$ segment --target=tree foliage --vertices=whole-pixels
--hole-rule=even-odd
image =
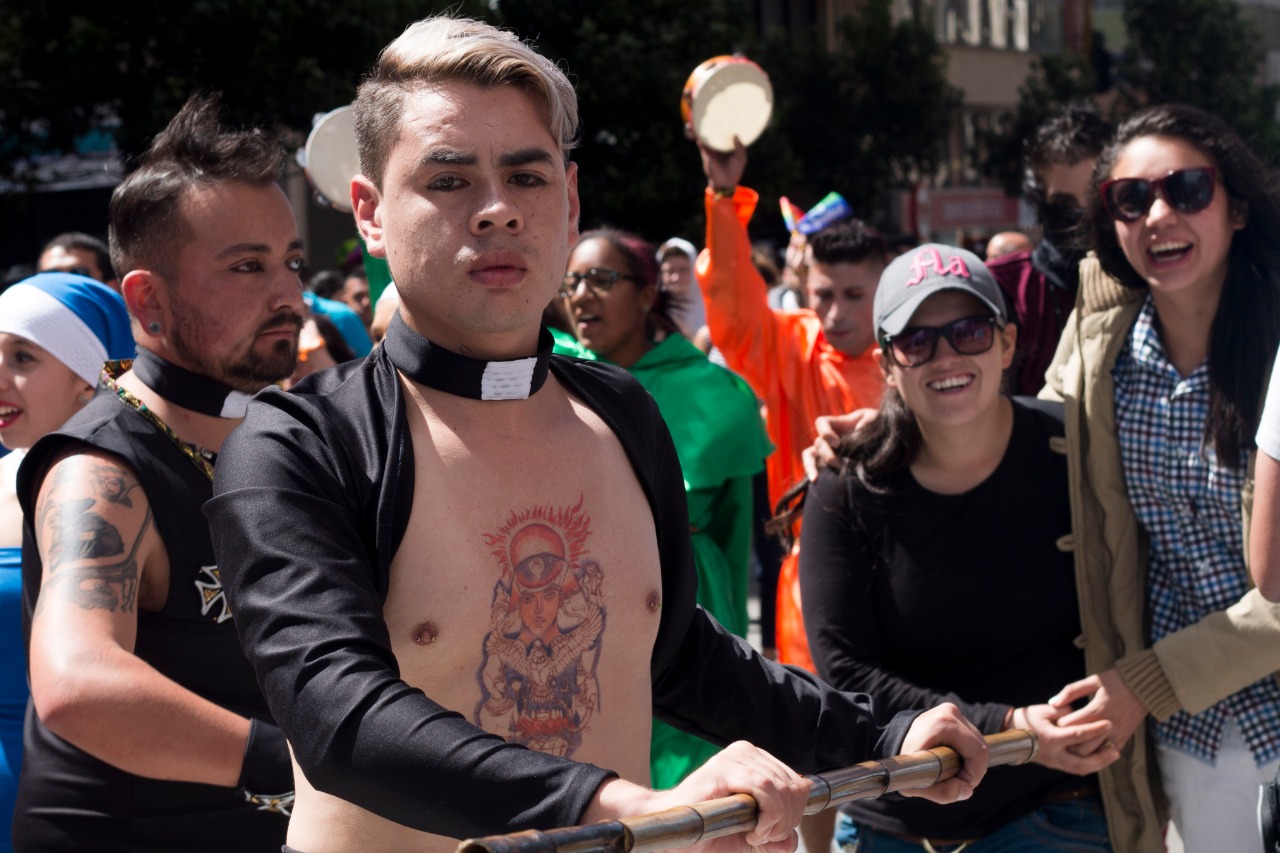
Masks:
[[[1273,160],[1280,158],[1280,132],[1275,119],[1280,88],[1259,82],[1264,52],[1260,33],[1237,4],[1229,0],[1127,0],[1124,17],[1129,43],[1121,64],[1125,108],[1132,109],[1148,104],[1184,102],[1216,114]]]
[[[574,158],[580,163],[584,225],[607,223],[637,230],[657,240],[678,233],[700,242],[703,225],[701,191],[704,181],[696,148],[684,137],[678,107],[684,80],[698,63],[714,55],[742,50],[767,70],[776,95],[771,125],[752,147],[746,180],[764,196],[755,229],[785,234],[775,200],[782,194],[807,207],[833,189],[845,195],[860,215],[873,217],[885,189],[935,169],[960,95],[946,84],[943,54],[926,24],[892,22],[889,0],[870,0],[840,25],[840,48],[832,53],[816,44],[816,33],[755,35],[749,25],[752,4],[743,0],[642,0],[615,0],[607,5],[587,0],[505,0],[498,6],[497,19],[527,36],[537,36],[540,50],[562,61],[573,74],[581,103],[584,139]]]
[[[367,0],[357,3],[322,0],[199,0],[177,3],[160,0],[108,3],[75,0],[12,4],[0,16],[0,127],[5,128],[0,150],[0,175],[31,154],[72,150],[76,139],[108,123],[123,154],[136,157],[194,90],[220,90],[231,121],[281,126],[305,133],[313,116],[351,101],[361,76],[371,65],[379,50],[409,23],[433,10],[410,0]],[[484,4],[451,0],[449,6],[482,13]]]
[[[1280,88],[1260,82],[1263,54],[1261,35],[1234,0],[1125,0],[1124,19],[1128,43],[1117,70],[1115,97],[1109,99],[1111,118],[1117,121],[1144,105],[1182,102],[1216,113],[1273,162],[1280,162],[1280,129],[1275,120]],[[1015,110],[1002,116],[998,130],[984,139],[988,153],[981,165],[986,174],[997,179],[1009,194],[1017,194],[1021,178],[1021,144],[1053,110],[1094,93],[1094,78],[1086,62],[1076,56],[1041,56],[1023,87]]]
[[[1014,110],[1002,116],[997,127],[983,135],[980,148],[983,152],[982,171],[995,179],[1009,196],[1019,195],[1023,177],[1023,143],[1057,108],[1087,98],[1094,93],[1094,76],[1088,64],[1081,58],[1070,54],[1041,56],[1033,62],[1031,72],[1019,89],[1019,100]]]
[[[860,214],[871,215],[884,188],[935,168],[959,94],[946,87],[942,54],[927,25],[891,21],[890,0],[869,0],[840,28],[841,48],[832,54],[818,45],[816,32],[758,37],[752,0],[425,0],[208,0],[105,3],[81,0],[0,5],[0,178],[11,177],[14,164],[36,153],[68,151],[88,132],[107,126],[125,156],[137,156],[193,90],[221,90],[232,122],[283,126],[300,142],[315,115],[348,102],[380,49],[409,23],[437,11],[454,10],[511,28],[565,68],[578,87],[583,139],[575,155],[581,170],[584,225],[616,224],[658,239],[677,233],[697,240],[702,232],[701,171],[697,149],[684,135],[678,102],[685,79],[697,64],[713,55],[744,51],[771,73],[777,103],[772,125],[752,150],[748,180],[765,193],[765,210],[775,210],[779,193],[810,206],[832,188],[846,195]]]
[[[685,137],[678,103],[684,82],[696,65],[711,56],[743,50],[748,36],[749,4],[744,0],[609,0],[504,0],[494,8],[493,20],[534,41],[538,49],[567,69],[580,97],[581,141],[573,159],[579,164],[583,227],[609,224],[635,230],[656,241],[678,233],[696,237],[703,180],[696,148]]]
[[[806,207],[833,189],[845,196],[858,216],[873,220],[880,211],[884,192],[891,187],[908,185],[936,170],[943,157],[952,120],[960,106],[961,93],[946,82],[946,60],[928,21],[892,21],[889,0],[866,0],[853,15],[839,22],[837,51],[807,50],[776,38],[763,43],[760,50],[780,91],[775,129],[758,154],[753,150],[755,179],[769,195],[784,194]],[[776,162],[784,168],[769,169]]]

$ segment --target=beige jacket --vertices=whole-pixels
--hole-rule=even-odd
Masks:
[[[1082,638],[1088,673],[1100,673],[1114,666],[1155,719],[1164,720],[1180,709],[1194,714],[1280,668],[1280,605],[1269,604],[1253,589],[1234,605],[1148,646],[1146,631],[1146,541],[1128,500],[1117,435],[1111,370],[1147,292],[1125,289],[1104,274],[1092,256],[1081,264],[1081,289],[1040,396],[1064,401],[1078,594],[1081,612]],[[1113,848],[1124,853],[1162,853],[1166,808],[1146,724],[1140,727],[1118,761],[1099,775]],[[1252,459],[1242,496],[1245,542],[1253,493]]]

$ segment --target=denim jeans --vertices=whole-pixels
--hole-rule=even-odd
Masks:
[[[975,841],[964,848],[964,853],[1040,853],[1044,851],[1065,851],[1069,853],[1110,853],[1111,847],[1100,799],[1096,796],[1041,805],[1028,814]],[[854,823],[848,815],[841,813],[838,818],[835,835],[836,843],[844,853],[921,853],[923,846]],[[956,846],[934,845],[939,853],[950,853]]]

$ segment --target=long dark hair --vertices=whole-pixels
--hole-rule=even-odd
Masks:
[[[587,231],[580,235],[577,246],[596,238],[606,241],[624,256],[627,267],[626,272],[638,279],[637,288],[653,286],[657,294],[646,323],[646,333],[652,338],[678,331],[671,314],[673,306],[669,293],[657,286],[659,270],[654,245],[636,234],[621,229],[606,227]]]
[[[1102,268],[1126,287],[1143,290],[1149,286],[1130,265],[1117,239],[1115,224],[1104,212],[1096,186],[1109,177],[1118,155],[1127,144],[1140,137],[1159,136],[1184,140],[1212,159],[1230,198],[1231,213],[1245,216],[1245,227],[1234,234],[1230,247],[1228,275],[1211,328],[1209,347],[1210,405],[1204,433],[1205,441],[1211,441],[1221,463],[1237,468],[1242,450],[1257,447],[1254,440],[1271,363],[1280,340],[1280,198],[1275,176],[1238,135],[1219,118],[1191,106],[1172,104],[1143,109],[1122,123],[1113,142],[1097,161],[1089,203],[1089,228]]]
[[[922,435],[914,415],[896,389],[886,386],[877,415],[873,420],[842,438],[837,454],[840,459],[840,476],[855,478],[864,489],[875,494],[883,494],[889,491],[887,482],[892,475],[908,467],[919,451],[922,443]],[[767,532],[777,535],[789,545],[793,537],[794,523],[802,512],[809,484],[808,480],[803,480],[781,496],[775,509],[775,517],[765,524]]]

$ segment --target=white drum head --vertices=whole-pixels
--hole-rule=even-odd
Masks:
[[[354,107],[349,105],[330,111],[314,125],[305,147],[307,175],[315,188],[332,207],[350,213],[350,180],[361,171],[354,127]]]
[[[770,81],[762,69],[752,63],[732,62],[714,68],[697,87],[692,96],[691,122],[697,136],[709,147],[718,151],[729,152],[735,150],[733,141],[735,134],[744,145],[750,145],[759,137],[767,125],[772,109],[774,96]]]

